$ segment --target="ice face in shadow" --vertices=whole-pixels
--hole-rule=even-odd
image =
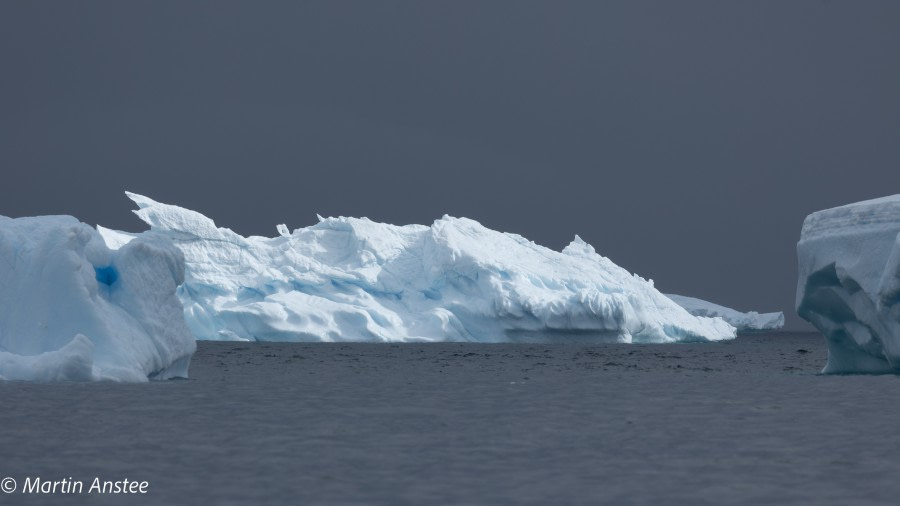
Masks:
[[[816,212],[808,216],[804,222],[798,247],[799,275],[796,304],[798,314],[812,323],[826,336],[829,347],[829,357],[824,373],[900,373],[900,234],[900,194]]]
[[[91,380],[146,381],[151,378],[187,377],[189,360],[197,346],[184,321],[182,307],[176,293],[177,286],[183,282],[184,264],[183,255],[168,239],[148,233],[139,236],[117,250],[110,250],[94,229],[69,215],[11,219],[0,216],[0,378],[10,380]]]
[[[780,329],[784,324],[784,316],[782,312],[761,313],[750,311],[745,313],[700,299],[674,294],[665,294],[671,299],[693,315],[709,317],[720,317],[736,328],[740,332],[766,331]]]
[[[128,193],[139,208],[135,213],[151,226],[151,232],[167,236],[183,251],[186,261],[186,281],[179,291],[187,322],[197,339],[211,340],[324,341],[465,341],[494,342],[552,340],[643,342],[703,341],[734,338],[735,332],[724,320],[694,317],[656,290],[652,283],[621,269],[578,238],[560,253],[541,246],[517,235],[492,231],[472,220],[446,216],[429,226],[416,225],[398,226],[373,222],[365,218],[321,218],[318,224],[291,232],[281,224],[275,238],[243,237],[198,213]],[[127,244],[131,235],[97,227],[111,248]]]

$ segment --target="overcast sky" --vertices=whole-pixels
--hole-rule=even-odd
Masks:
[[[295,228],[316,223],[316,214],[360,216],[397,224],[430,223],[445,213],[473,218],[494,229],[515,232],[558,250],[578,234],[615,262],[654,281],[661,290],[701,297],[740,309],[785,310],[790,328],[802,327],[793,310],[796,281],[796,243],[804,216],[815,210],[900,192],[900,1],[641,1],[263,2],[34,2],[0,1],[0,215],[73,214],[87,223],[142,231],[124,189],[200,211],[239,233],[274,236],[277,222]]]

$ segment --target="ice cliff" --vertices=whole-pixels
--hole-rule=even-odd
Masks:
[[[825,335],[828,343],[828,359],[824,373],[871,373],[900,372],[900,234],[900,194],[816,212],[808,216],[804,222],[798,247],[799,273],[796,304],[798,314],[809,321]]]
[[[761,313],[750,311],[745,313],[700,299],[674,294],[665,294],[671,299],[693,315],[709,317],[720,317],[736,328],[740,332],[764,331],[780,329],[784,324],[784,316],[782,312]]]
[[[170,238],[186,257],[185,283],[178,289],[188,326],[198,339],[223,340],[314,341],[474,341],[486,342],[552,340],[659,342],[720,340],[733,338],[736,330],[722,319],[694,317],[654,288],[652,282],[626,272],[578,238],[561,252],[542,247],[518,235],[493,231],[472,220],[445,216],[429,226],[416,225],[398,226],[373,222],[365,218],[322,218],[312,226],[291,231],[279,224],[277,238],[243,237],[198,213],[131,193],[127,194],[140,208],[134,212],[156,233]],[[132,235],[98,227],[109,247],[127,247]]]
[[[182,253],[167,239],[149,234],[141,235],[115,251],[107,247],[96,230],[70,216],[51,216],[13,219],[0,216],[0,379],[49,381],[60,380],[94,380],[143,381],[187,376],[189,363],[196,344],[184,322],[182,305],[176,295],[176,287],[183,282],[184,262]]]

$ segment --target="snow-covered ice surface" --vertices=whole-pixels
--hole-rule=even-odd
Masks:
[[[757,331],[768,331],[780,329],[784,324],[784,316],[782,312],[759,313],[755,311],[743,312],[696,298],[674,294],[665,294],[670,298],[694,316],[720,317],[733,326],[740,332]]]
[[[183,251],[186,261],[186,281],[179,291],[188,324],[197,339],[205,340],[314,341],[433,341],[526,342],[538,340],[645,342],[712,341],[734,338],[736,330],[722,319],[694,317],[655,289],[652,282],[626,272],[577,237],[562,253],[542,247],[518,235],[493,231],[472,220],[445,216],[429,226],[380,224],[364,218],[321,218],[316,225],[291,231],[279,224],[277,238],[243,237],[198,213],[131,193],[127,194],[140,208],[135,212],[155,233],[167,236]],[[109,247],[122,247],[132,235],[98,227]]]
[[[190,360],[196,344],[184,322],[182,307],[176,295],[176,287],[183,281],[184,263],[182,254],[168,239],[148,234],[139,236],[117,250],[111,250],[93,228],[69,216],[49,216],[12,219],[0,216],[0,379],[48,381],[63,380],[93,380],[146,381],[150,378],[186,377]]]
[[[900,372],[900,234],[900,194],[816,212],[808,216],[804,222],[798,247],[799,273],[796,304],[798,314],[812,323],[826,336],[828,343],[828,360],[824,373],[875,373]]]

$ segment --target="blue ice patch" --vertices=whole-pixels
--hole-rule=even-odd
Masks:
[[[118,274],[116,270],[113,266],[106,266],[104,267],[95,267],[96,278],[98,282],[105,285],[110,286],[115,283],[118,278]]]

